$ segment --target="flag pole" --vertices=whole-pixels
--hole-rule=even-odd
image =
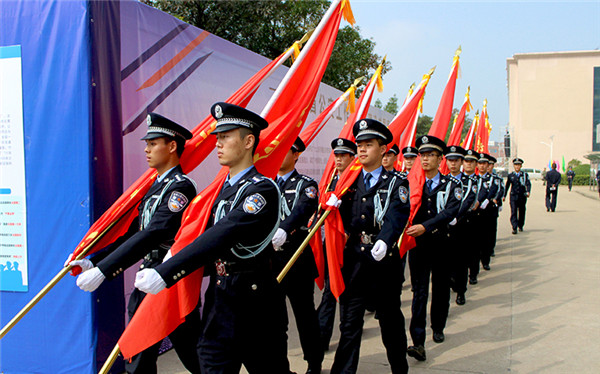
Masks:
[[[72,265],[67,265],[56,275],[52,279],[49,283],[44,286],[32,300],[23,307],[19,313],[8,322],[0,331],[0,340],[35,306],[72,268]],[[104,235],[108,231],[124,216],[122,216],[113,222],[99,235],[87,246],[83,249],[77,257],[71,260],[78,260],[84,258],[91,249]]]
[[[278,283],[281,283],[283,279],[297,260],[304,250],[308,245],[310,241],[316,232],[320,228],[331,211],[332,210],[326,210],[325,212],[317,222],[311,229],[308,235],[294,254],[290,259],[286,265],[281,271],[277,278]]]
[[[118,344],[116,344],[99,372],[99,374],[107,374],[115,362],[120,352],[120,349]]]

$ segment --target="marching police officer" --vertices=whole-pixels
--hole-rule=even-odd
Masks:
[[[486,270],[490,270],[490,257],[495,256],[495,247],[497,239],[497,225],[499,214],[499,210],[502,203],[503,190],[504,180],[494,172],[494,167],[497,160],[492,156],[487,154],[484,156],[488,159],[487,170],[484,179],[489,186],[489,190],[487,198],[489,203],[485,211],[486,222],[484,225],[484,229],[486,233],[484,237],[484,249],[482,252],[482,259],[481,257],[482,267]]]
[[[568,188],[570,192],[572,190],[572,186],[575,175],[576,175],[572,168],[572,166],[569,166],[569,169],[566,174],[567,176],[568,184]]]
[[[301,174],[295,169],[295,165],[300,155],[306,148],[302,140],[298,137],[287,154],[278,172],[277,181],[282,197],[282,214],[280,226],[274,236],[272,242],[275,249],[275,268],[278,272],[283,269],[307,236],[309,221],[317,209],[318,201],[318,184],[311,178]],[[295,317],[301,344],[305,359],[308,363],[308,373],[313,374],[321,372],[321,365],[324,353],[320,343],[320,330],[314,303],[314,280],[318,274],[312,249],[308,245],[281,283],[283,291],[289,299]]]
[[[549,211],[555,212],[557,202],[557,198],[558,188],[560,184],[562,178],[560,172],[556,171],[557,167],[556,163],[552,163],[552,169],[547,173],[546,178],[547,183],[546,186],[546,193],[545,202],[548,213]]]
[[[403,159],[403,165],[406,172],[408,174],[412,168],[418,154],[416,153],[418,152],[416,148],[408,146],[402,149]]]
[[[447,146],[443,141],[433,136],[426,135],[417,139],[416,145],[421,157],[422,168],[425,173],[426,181],[423,188],[421,205],[413,220],[413,225],[406,230],[406,234],[416,238],[416,247],[409,251],[408,260],[413,291],[412,314],[410,325],[410,333],[414,344],[407,349],[408,355],[422,361],[426,360],[425,342],[426,330],[426,311],[429,288],[430,273],[432,280],[432,299],[430,316],[434,342],[439,343],[443,342],[445,338],[443,331],[445,326],[449,309],[450,289],[448,247],[448,224],[457,217],[463,195],[463,190],[460,182],[452,176],[443,176],[438,169]]]
[[[509,174],[506,183],[503,201],[510,192],[510,197],[511,215],[510,219],[512,227],[512,234],[517,234],[517,229],[522,232],[524,227],[527,198],[530,196],[531,187],[531,183],[527,172],[521,172],[521,168],[524,161],[520,158],[516,158],[512,160],[515,171]]]
[[[382,160],[382,164],[384,168],[388,171],[390,171],[395,170],[395,166],[397,162],[399,152],[399,148],[395,143],[384,155]]]
[[[320,330],[321,344],[324,351],[328,351],[331,338],[333,331],[337,301],[330,289],[330,284],[328,271],[325,271],[325,278],[321,301],[317,309],[317,313],[319,322]],[[327,189],[327,192],[334,191],[340,176],[355,159],[357,150],[356,144],[348,139],[336,138],[331,143],[331,147],[334,154],[335,162],[335,173]],[[325,269],[327,269],[327,255],[324,249]]]
[[[461,205],[456,218],[450,222],[449,233],[449,238],[451,257],[451,270],[450,274],[452,287],[457,294],[456,301],[457,305],[464,305],[466,301],[465,295],[467,287],[467,279],[470,249],[467,238],[473,227],[473,222],[472,211],[477,202],[477,180],[474,176],[474,174],[468,175],[461,172],[461,167],[464,163],[467,153],[465,149],[459,146],[449,146],[445,155],[446,160],[451,176],[461,182],[462,190],[463,188]],[[472,164],[471,173],[473,173],[475,162],[472,157],[474,151],[470,151],[469,160]]]
[[[170,287],[200,267],[204,267],[210,276],[210,283],[205,294],[202,334],[198,346],[203,374],[223,373],[238,373],[243,363],[249,373],[265,373],[280,374],[289,372],[289,364],[287,360],[285,326],[286,310],[284,298],[279,290],[271,262],[274,251],[270,242],[279,224],[280,196],[274,181],[261,175],[253,165],[253,155],[258,144],[260,131],[267,127],[267,123],[262,117],[241,107],[221,102],[213,105],[210,112],[217,121],[215,130],[217,154],[220,164],[229,168],[229,174],[212,207],[212,215],[205,231],[190,244],[154,269],[145,269],[137,273],[135,286],[142,291],[156,294],[166,287]]]
[[[153,268],[160,264],[173,242],[180,225],[184,209],[197,193],[193,181],[186,176],[179,165],[179,158],[183,152],[186,140],[192,138],[192,133],[176,123],[156,113],[149,113],[147,119],[148,127],[147,134],[141,139],[146,141],[145,153],[149,166],[157,170],[158,175],[156,180],[139,204],[139,214],[129,228],[128,232],[90,260],[86,259],[69,262],[74,266],[80,266],[84,272],[77,278],[77,284],[82,290],[90,292],[96,290],[105,279],[113,279],[142,258],[140,269]],[[199,312],[195,311],[188,316],[185,322],[168,336],[186,369],[193,373],[200,373],[200,364],[195,347],[199,336]],[[137,355],[125,365],[128,373],[157,373],[156,362],[161,341]],[[130,319],[146,296],[144,292],[134,289],[130,297],[127,308]]]
[[[342,199],[340,210],[347,237],[347,242],[344,251],[342,274],[346,288],[340,297],[340,339],[331,370],[332,374],[357,372],[365,310],[369,308],[376,310],[381,330],[382,339],[386,350],[392,373],[405,373],[409,370],[406,358],[406,338],[404,320],[400,307],[400,296],[402,287],[401,260],[399,251],[393,248],[406,224],[410,209],[408,181],[395,172],[388,172],[381,166],[382,158],[393,137],[390,131],[380,122],[370,119],[361,119],[354,124],[353,131],[357,144],[359,160],[364,168]],[[333,194],[327,204],[338,206],[340,201]]]

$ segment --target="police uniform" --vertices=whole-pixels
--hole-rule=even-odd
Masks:
[[[324,287],[323,288],[321,301],[317,309],[317,314],[319,322],[321,344],[324,351],[329,350],[329,345],[333,331],[337,301],[330,289],[329,272],[325,271]],[[346,153],[355,156],[357,149],[356,144],[348,139],[336,138],[331,143],[331,147],[334,154],[342,154]],[[340,175],[336,172],[327,189],[328,192],[334,191]],[[323,246],[325,263],[325,269],[328,269],[325,245]]]
[[[434,338],[440,342],[444,339],[443,334],[449,309],[450,291],[450,276],[449,257],[448,224],[457,217],[463,195],[463,190],[460,181],[452,177],[444,176],[439,173],[433,179],[427,181],[423,188],[421,205],[413,220],[413,225],[422,224],[426,232],[416,238],[416,247],[409,251],[408,259],[413,295],[411,311],[412,315],[409,330],[414,344],[407,351],[408,355],[421,360],[425,360],[426,314],[427,301],[429,292],[429,280],[431,274],[432,292],[432,298],[430,314],[431,322],[431,327],[434,333]],[[446,147],[443,141],[428,134],[417,139],[416,145],[420,153],[435,150],[443,154]],[[437,186],[433,186],[435,178],[439,178]]]
[[[312,250],[307,246],[282,281],[281,286],[284,293],[289,299],[295,318],[301,344],[305,359],[308,363],[309,373],[320,373],[324,353],[320,341],[320,330],[314,303],[314,279],[319,275]],[[286,180],[281,176],[276,177],[282,197],[282,211],[280,227],[286,234],[286,242],[279,248],[275,248],[275,269],[279,272],[283,269],[301,245],[308,233],[308,225],[311,218],[316,211],[318,203],[318,186],[316,181],[307,176],[299,174],[295,168]],[[293,152],[303,152],[306,148],[301,139],[297,138],[292,148]]]
[[[398,145],[394,144],[395,145],[392,145],[386,153],[387,154],[392,154],[396,156],[398,156],[400,152],[399,149]],[[396,170],[394,166],[393,168],[395,170]],[[396,163],[395,161],[394,164]]]
[[[531,190],[531,183],[527,172],[521,171],[519,173],[511,172],[508,176],[505,187],[504,197],[509,194],[510,189],[510,197],[511,215],[510,219],[512,227],[512,233],[517,234],[517,227],[521,232],[523,229],[525,220],[526,204],[528,196]],[[519,158],[515,158],[512,164],[523,164],[523,160]]]
[[[224,184],[211,209],[212,215],[203,234],[167,261],[155,268],[168,288],[203,265],[211,279],[206,292],[202,323],[202,334],[198,347],[203,374],[223,373],[238,373],[243,363],[249,373],[270,373],[277,374],[290,372],[287,360],[285,329],[286,308],[284,299],[278,289],[276,274],[272,268],[273,247],[270,242],[279,222],[280,196],[274,181],[262,176],[252,165]],[[217,122],[215,133],[242,127],[249,128],[258,137],[259,132],[267,126],[266,121],[256,114],[231,104],[217,103],[210,109]]]
[[[183,213],[188,204],[196,196],[196,189],[193,181],[186,176],[179,165],[169,171],[153,184],[138,206],[138,216],[131,225],[127,233],[92,260],[108,280],[118,276],[131,266],[143,258],[140,268],[153,268],[160,264],[174,241],[175,235],[179,229]],[[200,313],[196,310],[186,317],[186,321],[177,328],[169,337],[182,362],[188,371],[200,374],[200,366],[196,349],[199,333]],[[142,140],[163,137],[175,138],[180,143],[192,137],[191,133],[181,126],[155,113],[149,113],[147,121],[149,125],[147,134]],[[156,361],[161,342],[134,356],[131,362],[126,362],[126,368],[128,373],[157,373]],[[146,294],[134,288],[127,307],[130,320],[133,316]]]
[[[499,212],[499,202],[503,196],[502,191],[503,179],[496,175],[489,172],[481,176],[487,190],[487,194],[484,201],[487,200],[486,208],[482,208],[482,231],[479,231],[482,235],[480,243],[481,247],[481,261],[482,267],[486,270],[490,270],[490,261],[495,247],[497,235],[497,224]],[[495,163],[496,159],[490,155],[481,153],[480,161],[485,160],[491,163]]]
[[[331,370],[331,374],[346,373],[356,373],[360,354],[360,347],[366,307],[374,309],[377,313],[383,341],[392,373],[405,373],[409,370],[406,358],[406,338],[403,313],[400,308],[400,297],[402,286],[401,261],[399,252],[394,246],[406,224],[410,209],[408,181],[395,172],[388,172],[381,166],[372,173],[381,172],[376,181],[371,181],[372,175],[363,170],[342,198],[340,210],[346,233],[348,237],[344,251],[342,274],[346,288],[340,297],[340,339]],[[358,141],[381,137],[388,144],[393,136],[384,125],[377,121],[369,119],[361,119],[354,124],[353,133]],[[388,247],[381,261],[376,261],[371,252],[375,244],[380,247],[379,239]]]
[[[405,159],[408,158],[416,158],[418,155],[418,151],[415,147],[407,146],[402,149],[403,158]],[[406,175],[409,173],[405,171],[402,171],[403,174]]]
[[[459,210],[455,220],[451,221],[448,232],[449,236],[451,263],[450,279],[452,288],[457,294],[456,302],[460,305],[465,304],[465,294],[467,289],[468,267],[473,245],[466,238],[473,234],[474,222],[474,216],[473,211],[478,195],[478,180],[475,175],[468,175],[461,173],[453,178],[459,180],[462,187],[462,198]],[[449,146],[446,155],[446,159],[467,158],[475,160],[478,159],[473,157],[475,151],[469,150],[468,156],[466,150],[459,146]]]
[[[569,169],[566,174],[567,178],[569,191],[573,190],[572,189],[572,186],[575,175],[575,172],[571,169]]]
[[[547,182],[546,187],[546,194],[545,198],[546,200],[545,204],[546,204],[547,211],[551,211],[554,212],[556,208],[558,188],[560,184],[561,180],[561,174],[554,168],[547,172],[546,179]]]

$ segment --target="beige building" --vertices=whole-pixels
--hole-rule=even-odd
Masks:
[[[600,50],[589,51],[554,52],[516,54],[507,60],[507,71],[509,106],[509,123],[508,127],[511,137],[511,158],[517,156],[525,160],[525,167],[542,169],[547,166],[551,158],[562,163],[563,155],[566,162],[575,159],[589,163],[583,156],[600,149],[600,136],[596,136],[600,130],[600,118],[595,119],[600,111]]]

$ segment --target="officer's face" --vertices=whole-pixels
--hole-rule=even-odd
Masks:
[[[175,154],[177,146],[175,141],[169,141],[165,138],[157,138],[145,140],[146,144],[144,151],[146,155],[146,159],[150,168],[154,168],[160,171],[164,166],[168,164],[171,157],[171,154]]]
[[[360,161],[364,168],[368,169],[368,171],[373,170],[377,168],[381,165],[382,159],[387,147],[384,145],[380,145],[376,139],[369,139],[357,142],[358,152],[358,157]]]
[[[460,172],[460,168],[462,164],[462,159],[458,158],[459,159],[446,159],[446,162],[449,169],[452,174],[456,174]]]
[[[480,173],[483,174],[487,173],[488,165],[488,163],[486,162],[478,162],[477,165]]]
[[[514,169],[517,173],[520,172],[522,165],[523,164],[513,164],[514,168]]]
[[[217,156],[220,164],[224,166],[235,166],[243,160],[248,151],[251,152],[253,145],[253,141],[249,138],[254,136],[250,134],[243,137],[240,136],[240,129],[233,129],[233,130],[222,132],[216,134],[217,140],[216,149],[217,147]]]
[[[476,161],[474,160],[464,160],[463,163],[463,168],[466,173],[470,175],[471,174],[475,172],[476,165]]]
[[[421,157],[421,163],[423,171],[430,171],[438,169],[442,159],[442,157],[440,153],[436,151],[428,151],[420,153]]]
[[[489,163],[488,166],[487,171],[488,173],[492,173],[493,170],[495,165],[494,163]]]
[[[383,155],[382,163],[383,167],[387,170],[389,170],[393,169],[396,163],[397,159],[397,155],[391,152],[389,152]]]
[[[416,157],[405,157],[404,160],[404,165],[406,169],[409,173],[412,168],[416,159]]]
[[[294,152],[290,149],[286,155],[284,159],[280,168],[280,171],[287,173],[292,170],[294,169],[297,160],[298,160],[300,153],[298,152]]]
[[[334,154],[335,162],[335,167],[338,172],[338,173],[342,173],[350,164],[350,163],[354,161],[355,157],[352,155],[348,153],[342,153],[340,154]]]

